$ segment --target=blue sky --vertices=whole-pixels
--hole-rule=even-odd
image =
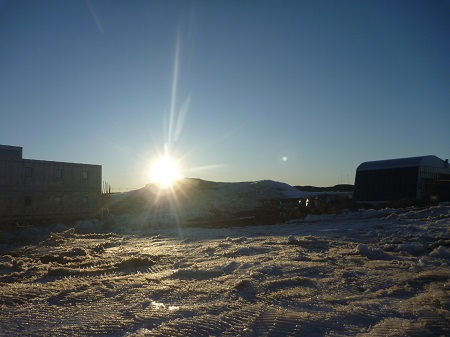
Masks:
[[[0,144],[23,146],[25,158],[98,164],[103,165],[103,178],[115,189],[139,188],[147,184],[149,164],[166,149],[182,163],[182,175],[217,181],[247,181],[270,179],[297,185],[326,186],[353,181],[356,168],[363,161],[434,154],[446,160],[450,155],[450,1],[319,1],[136,1],[82,0],[28,1],[0,1]]]

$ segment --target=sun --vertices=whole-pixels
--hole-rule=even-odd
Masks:
[[[179,166],[177,162],[171,158],[166,156],[156,160],[151,166],[150,175],[152,182],[158,184],[162,187],[167,188],[171,187],[177,180],[181,178],[180,170]]]

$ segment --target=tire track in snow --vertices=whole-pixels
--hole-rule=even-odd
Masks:
[[[365,221],[353,235],[344,237],[337,232],[300,236],[295,231],[306,232],[298,224],[282,225],[282,235],[276,235],[278,227],[265,227],[265,234],[246,237],[252,231],[234,228],[234,238],[180,240],[167,237],[99,236],[61,235],[56,239],[40,245],[16,247],[1,257],[0,308],[0,335],[27,335],[174,336],[383,336],[391,333],[426,336],[450,335],[449,238],[448,216],[442,209],[440,218],[430,223],[424,211],[422,222],[414,220],[414,214],[402,217],[399,225],[393,217],[383,219],[378,216],[376,222]],[[60,268],[61,274],[47,275],[50,268]],[[418,242],[424,247],[418,252],[410,243]],[[321,226],[335,228],[333,224]]]

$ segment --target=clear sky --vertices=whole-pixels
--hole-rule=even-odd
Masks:
[[[115,189],[139,188],[149,182],[149,163],[165,151],[181,162],[182,175],[216,181],[250,181],[268,179],[299,185],[327,186],[354,181],[356,167],[364,161],[434,154],[443,159],[450,158],[450,1],[376,0],[212,1],[63,0],[45,1],[0,0],[0,144],[23,146],[24,158],[97,164],[103,165],[103,178]]]

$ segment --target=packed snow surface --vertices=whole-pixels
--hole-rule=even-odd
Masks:
[[[0,335],[55,336],[358,336],[450,336],[450,204],[441,204],[437,206],[343,212],[337,215],[310,215],[303,219],[278,224],[227,228],[182,228],[175,223],[137,229],[125,222],[115,224],[122,230],[111,233],[89,233],[89,227],[96,229],[99,224],[95,220],[77,225],[84,228],[85,235],[61,223],[49,229],[25,228],[19,233],[2,232],[0,266]]]

